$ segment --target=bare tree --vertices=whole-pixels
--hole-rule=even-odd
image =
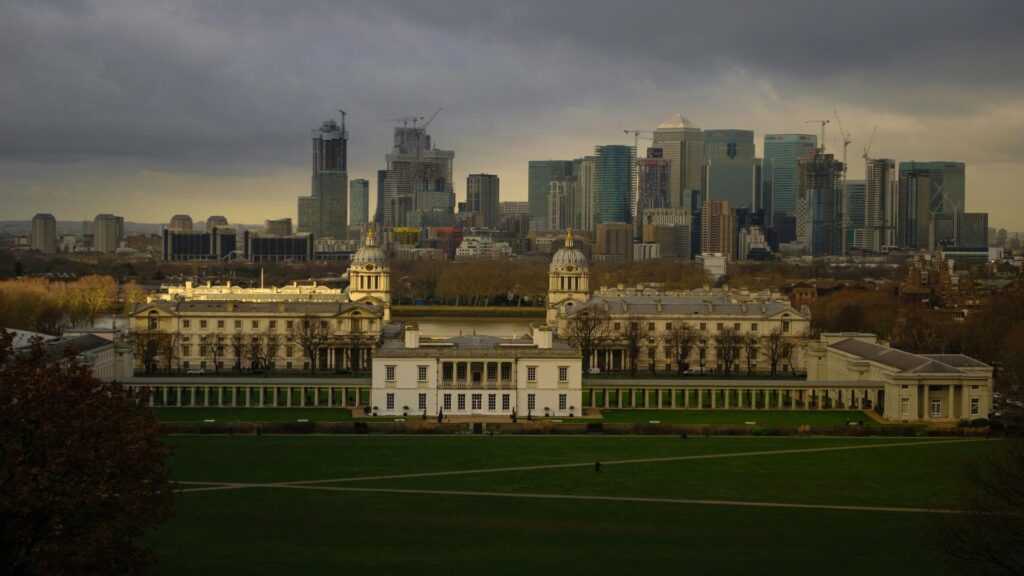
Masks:
[[[328,328],[327,320],[310,315],[306,315],[294,323],[293,332],[294,340],[302,349],[309,360],[311,373],[315,373],[320,350],[330,340],[330,332]]]
[[[1009,438],[992,447],[967,466],[964,477],[964,504],[957,513],[935,515],[933,537],[936,545],[952,568],[959,574],[1003,576],[1024,574],[1024,438]]]
[[[626,320],[623,335],[629,367],[630,376],[636,375],[641,345],[648,336],[649,332],[644,324],[643,319],[637,316],[630,315]]]
[[[725,327],[714,336],[717,359],[722,362],[725,376],[732,374],[734,365],[739,358],[743,345],[743,338],[738,331],[731,327]]]
[[[157,361],[162,349],[162,345],[161,341],[162,333],[152,330],[146,330],[138,331],[133,334],[133,344],[134,348],[133,353],[137,362],[142,365],[145,373],[151,373],[156,371],[157,367]]]
[[[241,371],[243,366],[243,361],[248,353],[248,345],[245,341],[241,333],[234,333],[229,338],[230,349],[233,360],[234,360],[232,369],[236,371]]]
[[[699,336],[692,326],[683,322],[674,325],[665,338],[666,346],[671,352],[674,360],[677,366],[677,373],[682,377],[688,365],[688,360],[693,350],[698,342]]]
[[[786,342],[780,330],[775,330],[763,339],[763,343],[762,352],[768,361],[770,368],[770,374],[772,378],[777,377],[779,364],[783,361],[786,355],[784,348],[786,348]]]
[[[279,336],[274,334],[269,328],[260,334],[252,335],[249,344],[249,355],[252,360],[255,368],[269,369],[272,365],[274,359],[277,355],[277,351],[280,343]]]
[[[753,365],[757,358],[759,350],[760,339],[756,335],[747,333],[743,338],[742,345],[746,361],[747,375],[750,376],[753,371]]]
[[[171,372],[175,359],[179,358],[179,348],[180,334],[176,332],[160,332],[158,338],[160,353],[165,365],[165,370],[168,374]]]
[[[598,347],[608,339],[608,313],[602,309],[594,307],[584,307],[571,315],[567,321],[565,337],[566,341],[581,352],[584,374],[589,370],[591,357]]]

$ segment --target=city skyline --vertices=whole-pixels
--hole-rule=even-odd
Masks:
[[[578,158],[600,145],[633,143],[623,129],[650,129],[679,112],[704,129],[753,129],[757,157],[764,157],[763,138],[766,133],[817,133],[808,120],[839,114],[851,135],[849,179],[863,179],[862,149],[878,124],[870,156],[897,161],[953,161],[967,164],[967,212],[991,212],[990,226],[1014,229],[1024,216],[1024,204],[1013,201],[1024,175],[1021,157],[1024,128],[1018,73],[1024,45],[1017,28],[1022,9],[1009,3],[991,3],[985,12],[962,5],[877,7],[891,17],[877,24],[870,8],[805,7],[807,15],[746,5],[758,18],[737,19],[726,43],[712,43],[709,37],[729,21],[730,11],[715,7],[644,4],[627,12],[609,4],[551,7],[557,14],[573,14],[556,51],[545,37],[555,22],[527,18],[529,10],[448,3],[428,15],[406,15],[399,4],[379,3],[369,7],[254,7],[239,19],[221,7],[162,8],[103,2],[82,6],[12,4],[0,8],[6,54],[0,68],[13,83],[0,99],[7,113],[0,121],[0,188],[10,218],[27,220],[40,211],[53,213],[58,220],[88,219],[106,211],[139,222],[165,222],[172,214],[226,214],[231,221],[259,222],[269,218],[296,217],[295,198],[309,193],[308,130],[344,107],[351,136],[349,177],[371,180],[371,199],[395,123],[383,119],[444,109],[430,128],[438,147],[458,153],[453,180],[458,200],[464,200],[466,175],[485,172],[501,177],[503,200],[527,200],[528,160]],[[668,10],[710,24],[688,32],[683,43],[701,50],[667,52],[656,34],[676,18],[651,18]],[[330,27],[339,32],[300,59],[296,34]],[[612,32],[640,19],[654,32],[631,39]],[[835,121],[827,127],[825,144],[831,154],[842,155]],[[355,59],[336,56],[355,44],[362,46]],[[284,17],[299,24],[294,28],[271,26]],[[827,19],[836,25],[810,27],[808,19]],[[302,80],[298,83],[274,82],[279,75]],[[396,89],[415,81],[420,91]]]

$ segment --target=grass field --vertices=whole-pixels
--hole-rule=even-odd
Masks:
[[[396,573],[499,574],[526,572],[584,574],[664,573],[771,574],[944,573],[926,534],[932,514],[917,509],[957,507],[962,464],[999,441],[883,438],[752,438],[448,436],[175,436],[167,440],[175,446],[171,472],[186,491],[176,503],[176,516],[156,533],[164,574]],[[604,463],[600,474],[594,471],[595,460]]]

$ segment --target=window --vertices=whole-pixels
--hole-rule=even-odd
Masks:
[[[362,331],[361,326],[361,318],[350,318],[350,331],[354,333],[358,333]]]
[[[328,324],[327,321],[320,321],[319,323],[320,329],[325,330],[328,328]]]
[[[910,412],[910,399],[906,397],[900,398],[900,413],[901,417],[908,417]]]
[[[386,410],[394,410],[394,405],[395,393],[386,393]]]
[[[386,368],[386,381],[391,382],[395,381],[395,371],[396,367],[393,365],[387,365]]]
[[[205,330],[206,328],[207,330],[207,320],[200,320],[200,328]]]
[[[717,323],[716,328],[717,331],[721,331],[724,330],[724,324],[722,323]]]
[[[456,380],[466,380],[467,368],[466,364],[462,363],[456,363]]]
[[[294,327],[294,322],[293,320],[290,320],[286,321],[286,327],[288,330],[292,330]]]
[[[237,329],[241,329],[242,325],[242,321],[240,320],[235,320],[234,323],[234,328]]]
[[[558,403],[558,409],[562,411],[566,410],[567,406],[567,394],[559,394]]]
[[[970,413],[972,416],[976,416],[980,414],[980,400],[977,398],[971,398],[970,401]]]
[[[737,331],[741,330],[740,329],[740,323],[734,323],[733,325],[733,329]]]
[[[568,367],[559,367],[559,382],[563,382],[563,383],[568,381]]]
[[[753,332],[757,332],[758,330],[758,324],[756,323],[752,323],[751,326],[751,331]]]
[[[614,330],[616,331],[620,331],[621,329],[621,323],[617,322],[615,322],[614,325]]]
[[[453,379],[453,366],[450,362],[448,363],[442,363],[442,380],[449,381]]]
[[[667,322],[666,325],[666,330],[668,331],[672,330],[672,324],[671,322]]]
[[[183,345],[181,348],[181,355],[182,357],[186,357],[190,355],[190,346],[188,345]]]
[[[451,410],[451,406],[452,394],[448,393],[443,395],[443,410]]]
[[[506,411],[510,410],[510,395],[508,394],[503,394],[502,397],[502,410]]]
[[[206,345],[200,345],[199,350],[199,355],[205,357],[207,354],[208,349]]]
[[[473,394],[471,399],[472,403],[472,410],[477,411],[482,410],[482,394]]]
[[[707,329],[707,325],[705,322],[701,322],[699,327],[700,331],[706,331]]]
[[[423,382],[427,381],[427,366],[418,366],[418,381]]]
[[[536,409],[536,395],[531,393],[527,395],[527,408],[531,411]]]
[[[465,394],[459,394],[458,396],[458,400],[457,407],[458,405],[458,410],[463,411],[465,410],[466,405],[465,398]]]
[[[286,347],[286,357],[291,358],[293,355],[294,347],[290,345]]]
[[[427,406],[427,395],[424,393],[420,393],[418,396],[418,410],[426,410]]]
[[[489,394],[488,397],[488,410],[491,411],[495,411],[496,409],[496,394]]]
[[[217,320],[217,328],[219,329],[223,329],[225,326],[225,321],[223,320]]]
[[[277,326],[277,321],[275,320],[270,320],[269,323],[269,329],[272,330],[276,330]]]
[[[251,327],[254,329],[258,329],[259,327],[259,320],[252,320],[251,323]]]
[[[932,400],[930,403],[930,413],[931,417],[942,417],[942,405],[941,400]]]
[[[536,382],[537,368],[534,366],[529,366],[527,369],[527,378],[528,382]]]
[[[186,320],[188,319],[182,321],[183,328],[187,329],[190,328],[190,320]]]
[[[501,366],[501,380],[511,380],[512,368],[511,363],[503,363]]]
[[[782,325],[782,332],[785,333],[789,333],[790,331],[790,321],[788,320],[783,320]]]
[[[497,364],[492,363],[488,363],[486,370],[487,376],[487,380],[497,380]]]
[[[650,331],[654,331],[655,329],[655,323],[653,322],[649,322],[648,325],[648,330]]]

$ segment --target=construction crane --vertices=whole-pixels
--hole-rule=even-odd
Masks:
[[[403,126],[407,126],[411,122],[414,128],[416,127],[416,123],[424,119],[424,117],[420,116],[408,116],[406,117],[384,118],[379,121],[392,122],[402,122]]]
[[[877,124],[873,128],[868,144],[863,150],[862,158],[867,162],[870,158],[870,152],[875,134],[877,130]]]
[[[847,149],[851,142],[852,142],[850,133],[846,132],[842,126],[838,111],[834,110],[834,114],[836,118],[840,131],[843,147],[843,180],[845,185],[845,183],[847,172]]]
[[[822,119],[820,120],[806,120],[804,124],[811,123],[820,123],[821,129],[821,139],[819,143],[820,148],[824,151],[825,147],[825,129],[826,125],[830,123],[830,119]]]
[[[426,121],[421,127],[421,130],[425,130],[434,119],[437,115],[442,109],[442,107],[439,107]],[[420,117],[421,121],[424,118]]]

